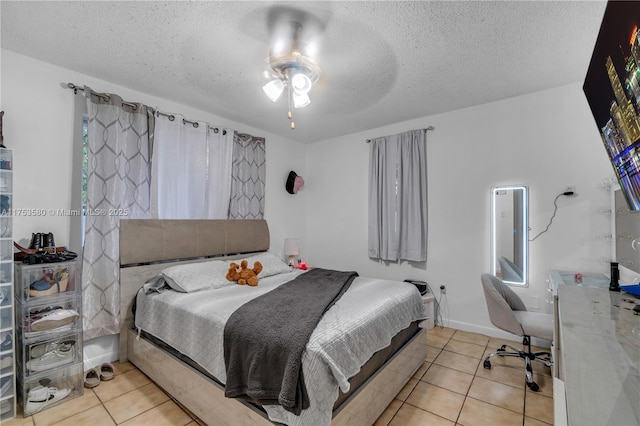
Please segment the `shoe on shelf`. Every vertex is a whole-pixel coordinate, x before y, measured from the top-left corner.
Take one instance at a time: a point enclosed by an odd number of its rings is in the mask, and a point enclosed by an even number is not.
[[[53,233],[50,232],[46,234],[43,234],[43,247],[46,248],[54,248],[55,246],[54,237]]]
[[[30,284],[29,291],[29,295],[32,297],[37,297],[46,296],[57,293],[57,287],[53,286],[48,282],[43,280],[37,280]]]
[[[28,327],[26,332],[24,332],[24,336],[28,338],[36,338],[40,337],[49,336],[52,331],[56,333],[63,333],[68,331],[72,331],[74,327],[74,323],[73,323],[58,327],[52,330],[38,331],[29,331]]]
[[[11,288],[7,286],[2,286],[4,287],[0,287],[0,304],[2,304],[6,306],[11,304],[12,303],[11,294]]]
[[[8,350],[12,348],[12,338],[11,334],[6,334],[5,338],[3,341],[0,345],[0,351],[3,351]]]
[[[1,379],[0,380],[0,395],[5,396],[10,396],[12,389],[13,380],[13,376],[6,376]]]
[[[47,331],[73,323],[79,318],[79,314],[75,310],[69,309],[58,309],[46,313],[31,323],[30,331]]]
[[[0,370],[2,370],[9,367],[13,365],[13,357],[12,355],[8,355],[3,357],[0,359]]]
[[[13,405],[11,400],[7,399],[5,400],[0,401],[0,417],[11,412],[13,412]]]
[[[70,352],[74,344],[75,346],[76,340],[74,339],[69,339],[69,340],[50,342],[32,346],[30,352],[30,358],[37,358],[41,357],[47,353],[54,350],[58,349],[62,352]]]
[[[32,233],[32,237],[28,248],[31,249],[40,250],[43,246],[43,238],[44,234],[42,233]]]
[[[31,415],[40,411],[49,405],[53,404],[65,398],[70,393],[70,389],[65,388],[61,389],[54,387],[49,387],[37,386],[28,391],[26,406],[25,404],[25,415]]]
[[[37,372],[54,368],[64,365],[71,362],[73,358],[72,350],[63,351],[57,348],[45,353],[45,354],[40,357],[27,361],[27,369],[34,372]]]

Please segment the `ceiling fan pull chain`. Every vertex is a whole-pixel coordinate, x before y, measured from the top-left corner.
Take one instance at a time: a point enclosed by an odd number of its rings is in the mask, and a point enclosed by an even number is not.
[[[289,83],[287,83],[288,97],[288,117],[291,121],[290,127],[292,130],[295,129],[295,123],[292,118],[292,110],[291,106],[292,102],[292,96],[291,87]]]

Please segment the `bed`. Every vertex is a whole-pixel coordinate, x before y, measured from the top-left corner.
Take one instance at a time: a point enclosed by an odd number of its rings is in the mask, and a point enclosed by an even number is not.
[[[239,399],[225,397],[225,360],[221,357],[224,323],[237,308],[258,295],[280,287],[302,273],[289,270],[261,278],[258,287],[228,285],[191,293],[163,292],[138,292],[145,283],[170,267],[195,264],[199,267],[236,259],[262,259],[269,248],[269,230],[264,220],[122,220],[120,227],[120,270],[121,306],[120,361],[129,360],[183,405],[208,424],[321,424],[343,425],[372,424],[421,365],[426,356],[425,331],[418,327],[425,314],[419,292],[408,284],[389,281],[355,277],[349,288],[322,318],[311,336],[302,357],[302,366],[311,406],[297,416],[277,405],[258,406]],[[135,328],[132,308],[135,300],[139,328]],[[199,318],[201,312],[214,312],[213,318]],[[373,311],[388,312],[373,319]],[[192,308],[195,298],[204,306]],[[203,338],[202,328],[207,330],[207,338]]]

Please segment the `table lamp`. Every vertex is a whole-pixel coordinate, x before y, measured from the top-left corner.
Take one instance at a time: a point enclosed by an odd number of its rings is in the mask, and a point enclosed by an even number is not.
[[[299,246],[297,238],[286,238],[284,244],[284,251],[285,255],[289,257],[289,266],[294,268],[298,268],[298,262],[297,257],[299,254]]]

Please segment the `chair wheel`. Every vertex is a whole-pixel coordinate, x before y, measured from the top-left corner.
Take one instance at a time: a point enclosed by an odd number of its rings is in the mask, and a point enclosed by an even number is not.
[[[505,351],[506,349],[506,345],[502,345],[499,349],[501,351]]]
[[[486,369],[491,369],[491,362],[489,360],[485,360],[483,364],[483,367]]]
[[[528,386],[532,391],[537,392],[539,391],[539,386],[534,382],[530,382],[532,383],[527,383]]]

